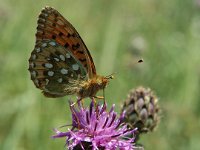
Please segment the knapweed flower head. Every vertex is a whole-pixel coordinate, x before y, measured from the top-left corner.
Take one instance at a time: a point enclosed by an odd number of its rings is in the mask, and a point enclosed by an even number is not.
[[[121,112],[126,111],[125,118],[125,122],[126,122],[134,128],[136,127],[138,128],[137,132],[141,133],[145,133],[153,131],[158,124],[160,119],[160,115],[159,113],[160,111],[158,103],[158,98],[150,88],[139,87],[135,89],[133,89],[131,90],[128,95],[126,101],[125,101]]]
[[[133,150],[136,148],[134,144],[134,132],[138,129],[129,129],[125,123],[123,123],[124,115],[124,111],[118,118],[116,113],[114,110],[114,104],[108,113],[106,110],[107,106],[105,103],[101,105],[96,103],[92,100],[89,108],[85,108],[80,102],[77,107],[76,107],[70,103],[70,107],[72,115],[72,129],[70,129],[66,132],[62,132],[56,129],[55,128],[56,135],[52,136],[55,138],[66,137],[66,147],[70,150],[80,149],[99,150]],[[132,138],[128,138],[127,135],[129,135],[132,134]]]

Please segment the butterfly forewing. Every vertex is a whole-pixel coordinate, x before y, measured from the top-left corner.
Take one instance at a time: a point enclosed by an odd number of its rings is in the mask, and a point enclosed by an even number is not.
[[[41,41],[47,39],[55,40],[56,42],[62,46],[70,51],[76,59],[78,59],[81,63],[86,69],[90,78],[96,75],[96,70],[91,56],[86,46],[78,33],[74,27],[56,10],[50,7],[45,7],[42,11],[40,15],[39,14],[38,24],[36,36],[36,42]]]
[[[62,96],[76,93],[76,91],[78,87],[79,82],[80,82],[87,79],[87,71],[86,69],[79,60],[75,57],[74,56],[69,49],[64,47],[59,44],[54,40],[39,40],[41,41],[37,41],[34,49],[29,60],[29,69],[31,74],[31,78],[36,86],[37,87],[41,89],[46,96],[51,97],[58,97]]]

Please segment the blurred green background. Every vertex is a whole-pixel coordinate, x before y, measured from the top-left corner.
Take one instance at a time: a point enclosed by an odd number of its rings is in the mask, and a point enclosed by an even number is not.
[[[37,18],[42,8],[47,5],[55,8],[74,25],[85,42],[91,53],[95,62],[98,74],[107,75],[116,72],[115,77],[106,89],[106,96],[109,106],[115,102],[118,112],[129,90],[141,85],[152,88],[159,98],[159,103],[162,110],[162,116],[160,124],[155,132],[142,136],[140,142],[144,145],[146,150],[199,150],[200,148],[200,82],[200,0],[169,0],[165,1],[155,0],[99,0],[95,1],[89,0],[53,0],[49,1],[45,0],[0,0],[0,149],[5,150],[37,150],[64,149],[65,139],[50,139],[53,134],[52,128],[62,125],[69,124],[71,120],[67,101],[71,98],[76,99],[72,96],[56,99],[50,99],[46,98],[42,95],[40,90],[36,89],[30,78],[28,70],[28,61],[30,54],[34,47]],[[140,64],[135,63],[140,58],[144,58],[144,63]]]

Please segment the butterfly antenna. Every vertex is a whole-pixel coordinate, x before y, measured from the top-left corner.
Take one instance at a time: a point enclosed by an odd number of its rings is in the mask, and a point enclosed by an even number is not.
[[[103,88],[103,94],[104,106],[106,102],[105,97],[105,88]]]
[[[107,79],[114,79],[114,74],[115,74],[117,73],[113,73],[107,76],[104,77]]]

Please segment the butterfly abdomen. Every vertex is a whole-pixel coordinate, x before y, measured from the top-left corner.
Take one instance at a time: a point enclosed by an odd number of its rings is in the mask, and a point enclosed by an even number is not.
[[[80,89],[77,94],[79,94],[77,95],[81,98],[89,97],[93,97],[97,95],[95,94],[100,90],[105,88],[108,83],[108,79],[104,78],[106,77],[100,76],[97,76],[93,77],[93,78],[83,82],[83,83],[80,84]]]

